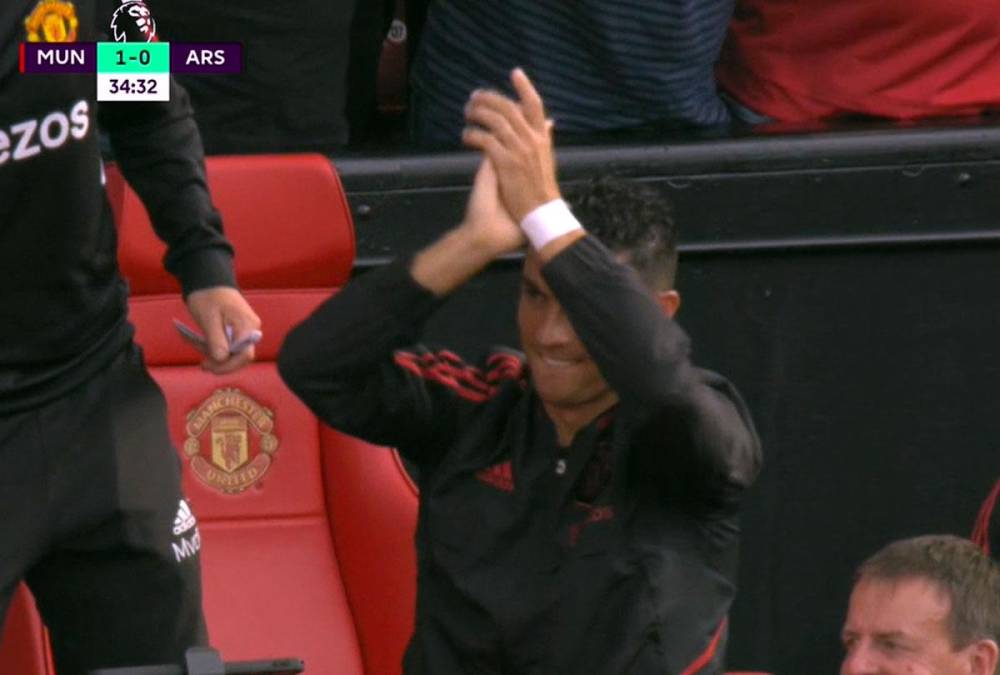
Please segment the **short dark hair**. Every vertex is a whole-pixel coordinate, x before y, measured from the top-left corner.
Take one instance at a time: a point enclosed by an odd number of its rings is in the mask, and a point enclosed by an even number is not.
[[[666,198],[651,187],[635,181],[629,181],[616,177],[606,176],[579,183],[569,191],[567,200],[574,214],[588,232],[599,240],[614,253],[625,254],[625,261],[632,266],[652,289],[660,291],[673,288],[677,265],[677,232],[670,203]]]
[[[953,647],[959,650],[980,639],[990,639],[1000,643],[1000,566],[969,540],[950,535],[929,535],[892,542],[863,563],[857,571],[856,581],[875,580],[893,582],[905,579],[925,579],[951,600],[948,624]]]

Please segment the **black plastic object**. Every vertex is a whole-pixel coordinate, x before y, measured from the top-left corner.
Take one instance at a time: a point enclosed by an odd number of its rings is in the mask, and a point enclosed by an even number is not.
[[[218,650],[206,647],[192,647],[186,651],[185,665],[159,665],[91,670],[91,675],[296,675],[304,671],[304,664],[300,659],[292,658],[271,659],[254,661],[223,662]]]

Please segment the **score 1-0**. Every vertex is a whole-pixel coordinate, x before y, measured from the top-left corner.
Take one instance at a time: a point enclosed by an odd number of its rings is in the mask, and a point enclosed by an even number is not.
[[[97,47],[97,101],[169,101],[170,43],[122,42],[98,42]]]

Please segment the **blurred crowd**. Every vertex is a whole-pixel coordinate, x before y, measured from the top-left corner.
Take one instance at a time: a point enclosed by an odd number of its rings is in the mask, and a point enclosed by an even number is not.
[[[209,153],[314,150],[328,152],[375,143],[400,143],[428,147],[456,147],[463,124],[462,106],[476,88],[508,89],[507,75],[514,66],[522,66],[538,85],[563,140],[593,137],[595,133],[637,129],[723,133],[763,124],[788,126],[847,119],[910,120],[987,114],[1000,109],[1000,14],[994,4],[980,0],[933,1],[715,0],[580,0],[570,3],[547,0],[398,0],[208,3],[191,0],[152,0],[163,38],[190,41],[239,41],[245,44],[246,64],[241,75],[180,77],[192,97]]]

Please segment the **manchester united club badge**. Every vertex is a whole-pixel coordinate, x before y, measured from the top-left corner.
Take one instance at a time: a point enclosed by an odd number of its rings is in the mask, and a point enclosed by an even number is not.
[[[72,42],[76,40],[79,23],[73,3],[63,0],[41,0],[34,9],[24,20],[27,42],[46,42],[51,43]]]
[[[186,428],[188,436],[183,448],[194,474],[204,483],[226,494],[239,493],[258,483],[270,467],[278,447],[278,440],[274,433],[274,413],[237,388],[218,389],[199,406],[188,414]]]

